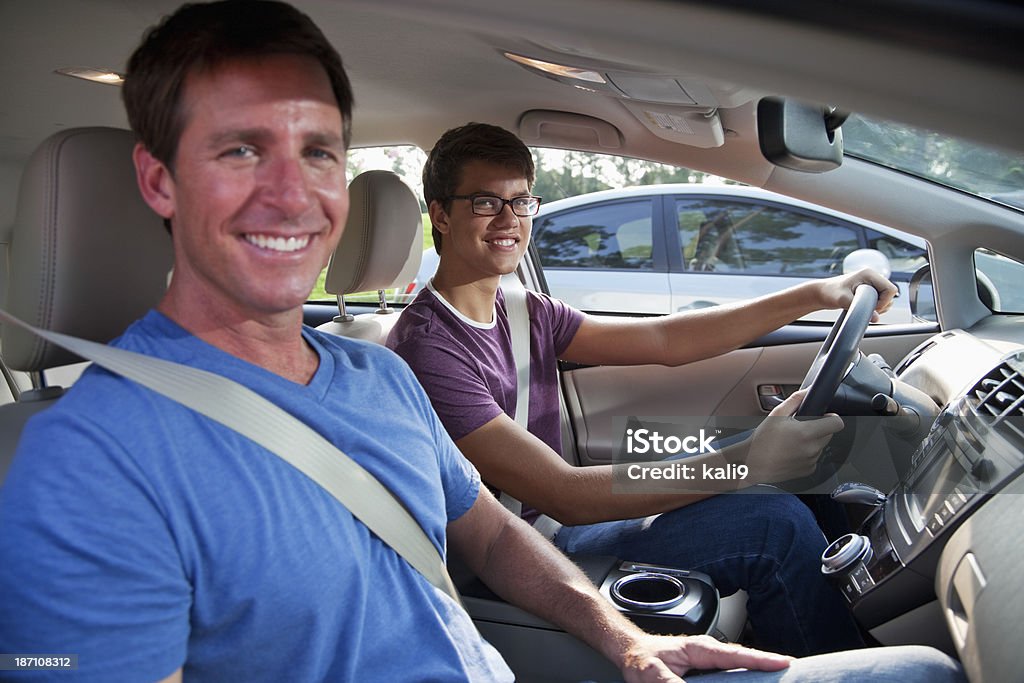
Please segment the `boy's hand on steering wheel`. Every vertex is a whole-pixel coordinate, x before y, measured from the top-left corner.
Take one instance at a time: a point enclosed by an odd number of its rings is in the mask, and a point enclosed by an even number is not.
[[[815,471],[820,453],[835,433],[843,430],[844,424],[841,418],[833,412],[816,419],[795,419],[794,414],[807,392],[802,390],[794,393],[775,408],[754,432],[748,451],[746,461],[752,475],[757,481],[767,483],[785,481],[810,475]]]
[[[821,280],[817,282],[821,309],[845,309],[850,306],[857,286],[867,284],[875,288],[879,294],[875,310],[870,322],[878,322],[879,316],[891,308],[894,299],[898,293],[897,287],[878,272],[868,268],[864,268],[856,272]]]

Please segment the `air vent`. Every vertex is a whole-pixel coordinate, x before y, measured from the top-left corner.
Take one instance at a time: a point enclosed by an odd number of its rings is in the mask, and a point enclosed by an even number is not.
[[[993,418],[991,425],[1005,436],[1019,444],[1024,444],[1024,383],[1024,375],[1005,361],[987,374],[971,389],[968,399],[976,414],[984,418]]]

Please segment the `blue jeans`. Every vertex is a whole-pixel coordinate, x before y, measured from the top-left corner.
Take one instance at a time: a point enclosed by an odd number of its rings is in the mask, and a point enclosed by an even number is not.
[[[799,656],[863,647],[863,640],[844,599],[820,572],[820,555],[828,544],[809,509],[794,496],[783,493],[764,493],[767,488],[755,487],[744,492],[724,494],[652,517],[561,528],[553,542],[567,553],[614,556],[624,560],[666,565],[708,573],[722,596],[728,596],[741,589],[748,591],[747,610],[758,648]]]
[[[792,662],[789,668],[778,672],[738,671],[716,672],[702,675],[686,674],[684,679],[693,683],[881,683],[885,682],[914,683],[968,683],[958,662],[935,649],[921,646],[897,646],[855,650],[799,659]]]

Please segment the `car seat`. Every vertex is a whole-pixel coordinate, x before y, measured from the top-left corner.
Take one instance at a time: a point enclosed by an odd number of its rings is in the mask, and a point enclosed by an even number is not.
[[[138,193],[131,156],[135,137],[127,130],[108,128],[78,128],[62,131],[46,139],[30,158],[22,174],[15,221],[10,235],[5,310],[31,325],[104,343],[118,336],[133,321],[157,304],[164,291],[173,259],[171,242],[160,220]],[[46,386],[42,372],[81,361],[77,356],[41,340],[23,330],[8,325],[2,327],[2,347],[7,367],[30,375],[34,387],[21,393],[16,402],[0,405],[0,483],[6,473],[24,423],[29,417],[52,404],[63,392],[62,386]]]
[[[327,333],[384,344],[398,317],[396,310],[387,305],[385,290],[403,286],[414,278],[419,268],[423,246],[422,218],[418,201],[410,188],[394,172],[375,170],[365,172],[356,177],[349,186],[350,210],[344,233],[329,262],[324,289],[338,297],[339,316],[316,328]],[[344,294],[378,289],[380,307],[376,312],[353,316],[346,312]]]

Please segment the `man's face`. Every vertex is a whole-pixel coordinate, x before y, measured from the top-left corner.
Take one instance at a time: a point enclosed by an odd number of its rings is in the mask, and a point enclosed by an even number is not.
[[[253,318],[294,309],[304,302],[342,233],[348,210],[342,119],[324,69],[312,58],[278,55],[252,60],[232,60],[211,71],[191,73],[186,81],[181,104],[185,123],[177,149],[173,174],[164,179],[170,199],[166,211],[173,222],[176,262],[170,295],[189,305],[200,304],[228,319]]]
[[[473,213],[471,200],[453,199],[449,213],[434,205],[432,216],[441,219],[432,221],[443,235],[440,267],[450,276],[457,276],[460,281],[468,281],[513,272],[526,252],[532,229],[532,218],[514,215],[510,206],[503,206],[501,213],[495,216],[480,216]],[[454,194],[461,195],[487,194],[506,199],[530,194],[530,186],[526,179],[516,171],[501,165],[483,161],[472,161],[462,166],[459,183]]]

